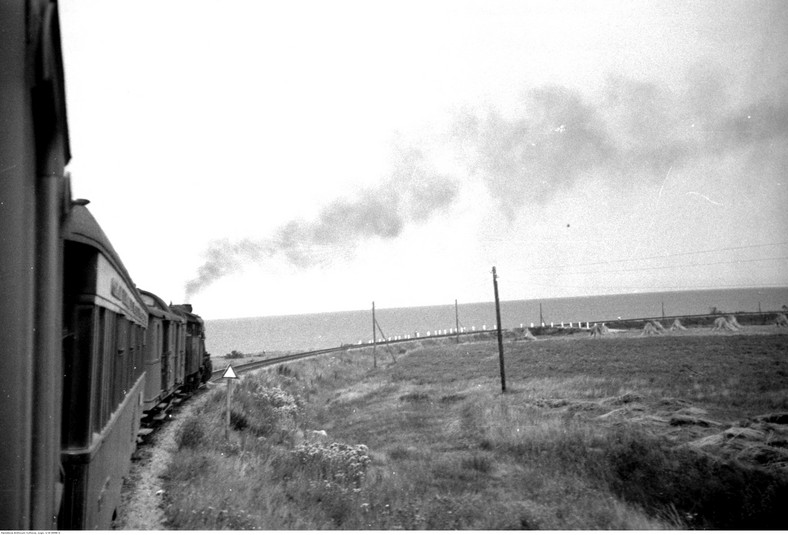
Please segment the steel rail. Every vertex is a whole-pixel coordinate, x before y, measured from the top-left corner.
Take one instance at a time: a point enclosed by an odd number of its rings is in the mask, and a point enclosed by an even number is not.
[[[233,365],[233,370],[238,374],[255,369],[309,357],[354,349],[359,349],[372,347],[376,343],[370,342],[366,343],[347,345],[337,347],[321,349],[287,355],[239,365]],[[446,334],[414,337],[405,339],[377,341],[377,345],[386,345],[404,343],[440,338],[453,338],[457,336],[457,333],[448,333]],[[214,382],[221,379],[227,368],[212,372],[210,381]],[[459,333],[460,336],[465,336],[489,333],[494,333],[494,330],[477,330],[474,331]]]
[[[233,370],[239,374],[255,369],[309,357],[348,349],[354,346],[345,346],[311,351],[271,358],[244,364],[234,365]],[[227,368],[212,373],[210,381],[214,382],[222,378]]]

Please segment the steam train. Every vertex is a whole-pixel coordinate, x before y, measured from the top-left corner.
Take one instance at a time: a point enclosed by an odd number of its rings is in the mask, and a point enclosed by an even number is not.
[[[47,0],[0,0],[0,352],[3,364],[0,377],[0,530],[107,529],[117,513],[123,476],[127,474],[143,417],[165,403],[179,390],[191,390],[210,377],[210,359],[204,348],[204,323],[189,305],[167,305],[157,295],[137,289],[115,250],[85,205],[87,201],[73,199],[65,166],[70,158],[57,4]]]

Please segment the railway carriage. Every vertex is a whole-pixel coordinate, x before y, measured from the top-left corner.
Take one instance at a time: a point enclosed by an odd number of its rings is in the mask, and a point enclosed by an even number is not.
[[[185,321],[180,315],[173,313],[161,298],[152,293],[144,290],[140,292],[147,308],[149,322],[145,362],[146,376],[146,385],[143,405],[145,411],[149,411],[173,394],[180,384],[177,380],[179,346],[184,345],[177,342],[184,336],[185,328]]]
[[[61,456],[65,479],[65,493],[58,524],[60,529],[96,529],[110,525],[119,507],[122,479],[128,471],[141,419],[145,379],[144,356],[148,314],[146,306],[122,263],[93,217],[83,206],[75,206],[64,227],[63,359],[64,370],[62,429],[62,449]]]

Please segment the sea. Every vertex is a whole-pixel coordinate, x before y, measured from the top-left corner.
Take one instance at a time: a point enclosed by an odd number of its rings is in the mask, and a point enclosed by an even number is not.
[[[502,328],[529,327],[543,322],[547,325],[590,323],[623,319],[650,318],[707,314],[713,310],[728,313],[784,311],[783,307],[788,305],[788,287],[703,290],[524,300],[500,301]],[[214,356],[224,355],[234,350],[249,354],[271,351],[304,351],[370,342],[373,335],[372,309],[364,310],[228,319],[206,320],[206,348]],[[455,329],[458,322],[462,331],[492,329],[496,326],[495,302],[452,304],[397,308],[377,308],[374,313],[380,332],[385,338],[422,336]]]

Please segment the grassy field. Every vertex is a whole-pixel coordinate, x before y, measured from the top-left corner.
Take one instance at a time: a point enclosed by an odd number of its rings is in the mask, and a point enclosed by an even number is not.
[[[234,389],[230,440],[225,440],[225,387],[214,387],[200,412],[184,423],[178,441],[179,453],[165,475],[168,527],[175,529],[562,529],[788,528],[788,475],[788,335],[773,327],[747,327],[739,333],[710,335],[710,329],[691,329],[676,335],[641,337],[625,331],[594,340],[580,334],[535,341],[507,341],[505,347],[507,393],[501,395],[497,345],[494,341],[411,343],[377,351],[378,367],[372,368],[371,350],[361,350],[284,365],[242,380]]]

